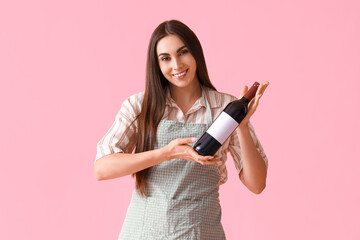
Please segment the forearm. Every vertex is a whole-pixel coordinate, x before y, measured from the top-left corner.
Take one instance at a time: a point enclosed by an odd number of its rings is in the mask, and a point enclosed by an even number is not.
[[[239,127],[236,129],[239,140],[240,146],[243,166],[242,170],[239,175],[240,179],[249,190],[257,194],[262,192],[266,185],[266,181],[267,169],[264,161],[261,155],[258,151],[254,142],[251,136],[249,128],[247,124]]]
[[[95,162],[94,169],[95,178],[98,180],[104,180],[116,178],[128,175],[142,170],[158,164],[167,160],[168,158],[165,152],[161,149],[157,149],[140,153],[116,153],[107,155],[99,159]]]

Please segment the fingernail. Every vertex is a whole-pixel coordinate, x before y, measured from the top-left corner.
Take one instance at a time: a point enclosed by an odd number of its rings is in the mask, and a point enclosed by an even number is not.
[[[198,139],[194,137],[190,140],[192,140],[194,142]]]

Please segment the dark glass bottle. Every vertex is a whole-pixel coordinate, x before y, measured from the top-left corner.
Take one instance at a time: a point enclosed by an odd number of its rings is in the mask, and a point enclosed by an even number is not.
[[[245,95],[240,99],[229,103],[211,125],[207,131],[202,135],[194,145],[195,151],[204,156],[213,156],[238,126],[247,114],[247,108],[248,104],[252,99],[255,95],[258,88],[260,84],[257,82],[255,82]]]

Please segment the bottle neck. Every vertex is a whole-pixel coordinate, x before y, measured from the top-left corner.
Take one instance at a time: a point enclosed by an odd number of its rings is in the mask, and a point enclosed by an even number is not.
[[[251,101],[250,100],[244,96],[238,101],[240,101],[247,104]]]
[[[256,81],[246,93],[243,97],[244,98],[245,98],[249,103],[252,99],[256,94],[258,88],[260,84],[257,82]]]

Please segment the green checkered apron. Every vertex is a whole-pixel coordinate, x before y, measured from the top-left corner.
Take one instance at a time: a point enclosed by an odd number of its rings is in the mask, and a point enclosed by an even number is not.
[[[221,223],[221,209],[219,201],[219,184],[220,176],[216,165],[202,165],[196,162],[179,159],[173,159],[154,166],[149,169],[148,181],[146,187],[148,197],[142,197],[136,189],[134,190],[124,223],[119,238],[121,240],[172,240],[176,239],[197,240],[222,240],[226,239]],[[197,137],[198,138],[207,130],[211,123],[212,119],[210,107],[204,93],[202,94],[206,103],[206,114],[207,124],[184,123],[168,120],[164,120],[159,123],[157,134],[157,143],[155,148],[160,148],[165,146],[171,141],[177,138]]]

